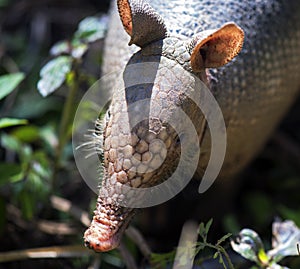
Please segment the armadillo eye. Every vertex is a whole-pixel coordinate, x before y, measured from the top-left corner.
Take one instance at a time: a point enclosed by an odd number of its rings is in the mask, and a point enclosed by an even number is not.
[[[176,143],[175,141],[176,145],[178,145],[182,144],[184,139],[185,139],[185,134],[183,133],[179,133],[181,134],[177,135],[175,139],[176,139]]]

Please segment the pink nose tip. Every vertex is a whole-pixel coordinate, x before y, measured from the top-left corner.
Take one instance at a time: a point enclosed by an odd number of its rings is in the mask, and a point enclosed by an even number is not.
[[[97,252],[106,252],[111,250],[115,248],[119,245],[120,241],[120,236],[118,236],[118,234],[109,233],[108,235],[107,231],[104,232],[100,230],[96,229],[92,226],[88,229],[87,229],[84,235],[84,242],[85,246]]]
[[[85,242],[85,246],[89,248],[94,250],[96,252],[106,252],[111,250],[117,247],[117,244],[116,246],[110,242],[98,242],[100,243],[90,241],[89,239],[85,239],[84,244]]]

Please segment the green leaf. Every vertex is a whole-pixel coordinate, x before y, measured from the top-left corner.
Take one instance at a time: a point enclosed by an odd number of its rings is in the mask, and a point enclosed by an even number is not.
[[[25,166],[30,162],[32,154],[32,149],[30,145],[21,143],[17,138],[7,134],[3,133],[1,136],[1,146],[6,149],[18,153],[20,160],[21,164]]]
[[[202,221],[199,226],[198,233],[200,235],[205,242],[204,238],[206,237],[206,233],[204,224]]]
[[[229,238],[230,238],[232,234],[230,233],[227,234],[223,236],[223,237],[218,240],[216,245],[220,245],[221,244]]]
[[[26,119],[22,119],[8,118],[4,118],[0,119],[0,129],[3,128],[19,125],[27,124],[28,123]]]
[[[199,236],[200,235],[204,242],[208,241],[207,240],[207,237],[208,233],[213,221],[213,219],[210,219],[205,226],[204,223],[200,223],[198,231]]]
[[[22,170],[21,166],[17,164],[9,163],[0,163],[0,186],[4,186],[3,185],[15,182],[15,181],[13,178],[20,174],[21,174]]]
[[[37,151],[33,153],[32,168],[33,172],[42,178],[46,179],[50,179],[52,174],[51,175],[52,171],[48,157],[45,152],[41,151]]]
[[[29,144],[21,144],[22,146],[20,150],[19,151],[19,155],[21,160],[23,164],[27,164],[27,163],[29,164],[31,160],[33,151],[31,145]]]
[[[20,142],[15,138],[6,134],[3,133],[1,136],[1,146],[7,149],[12,151],[19,152],[21,150],[22,146]]]
[[[41,78],[39,81],[37,86],[40,93],[43,97],[45,97],[52,93],[62,85],[66,78],[66,75],[71,71],[72,63],[72,58],[68,56],[61,56],[52,60],[45,65],[42,69],[40,73]]]
[[[24,126],[17,128],[13,131],[11,132],[11,136],[12,135],[18,139],[20,141],[29,143],[34,142],[39,138],[39,134],[40,130],[35,126],[31,126]]]
[[[213,220],[214,219],[210,219],[207,223],[205,229],[206,235],[207,235],[212,224]]]
[[[257,254],[259,261],[262,263],[260,264],[267,265],[269,263],[269,259],[265,251],[263,250],[265,249],[259,249],[258,254],[258,256]]]
[[[272,249],[268,252],[268,256],[271,257],[272,261],[278,262],[282,259],[287,256],[300,256],[297,249],[297,245],[300,241],[300,230],[293,221],[289,220],[284,221],[276,220],[272,225],[272,232],[273,236],[272,241]]]
[[[40,131],[40,136],[42,140],[45,144],[46,148],[52,153],[50,154],[54,154],[55,149],[56,149],[58,144],[58,140],[57,133],[54,127],[50,125],[45,125]]]
[[[22,213],[27,220],[31,220],[33,218],[34,212],[36,208],[35,197],[29,192],[25,190],[23,190],[19,195],[19,201],[21,208]]]
[[[13,73],[15,74],[11,74],[0,76],[0,100],[2,99],[12,92],[19,84],[25,77],[26,76],[22,73]]]
[[[71,53],[73,58],[79,59],[82,58],[82,57],[88,49],[88,48],[87,44],[81,43],[79,43],[75,42],[77,43],[73,45],[72,53]]]
[[[67,41],[63,40],[65,41],[60,41],[53,46],[50,50],[50,54],[53,56],[57,56],[65,53],[68,54],[70,54],[71,50],[71,45],[69,41]]]
[[[225,268],[226,268],[225,265],[223,258],[223,257],[220,253],[219,258],[219,263],[223,265],[224,267]]]
[[[74,38],[78,40],[81,40],[87,42],[93,42],[100,39],[104,37],[107,27],[108,17],[105,15],[101,15],[103,16],[99,18],[97,17],[88,17],[82,20],[79,24],[78,30],[75,33]]]
[[[261,239],[258,234],[254,231],[250,229],[243,229],[239,234],[236,239],[231,241],[231,245],[234,251],[235,251],[248,260],[256,262],[258,265],[263,266],[258,256],[260,252],[261,253],[264,252],[264,247]]]

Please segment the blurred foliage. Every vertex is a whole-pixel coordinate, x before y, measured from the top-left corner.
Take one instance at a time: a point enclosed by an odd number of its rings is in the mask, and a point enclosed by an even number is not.
[[[106,29],[107,16],[95,15],[97,9],[91,1],[72,1],[25,1],[1,0],[0,5],[0,159],[0,231],[1,251],[29,248],[54,244],[82,244],[82,234],[84,229],[77,220],[78,231],[74,237],[57,235],[53,237],[39,229],[39,222],[51,220],[55,223],[66,223],[74,221],[70,215],[53,210],[50,201],[51,195],[60,195],[76,202],[77,206],[89,209],[89,202],[92,197],[91,193],[81,180],[74,163],[70,138],[73,118],[79,98],[99,77],[101,60],[102,42]],[[91,261],[90,257],[75,260],[71,268],[86,268]],[[54,33],[58,20],[62,20],[60,31],[69,33],[64,41],[56,40],[61,36]],[[57,263],[62,268],[68,268],[68,262],[62,264],[60,260],[48,264],[45,268],[57,268]],[[39,262],[26,263],[22,264],[27,268],[36,268]],[[65,15],[68,11],[68,7],[75,12],[67,20]],[[107,256],[104,268],[113,268]],[[123,264],[116,254],[113,263]],[[7,263],[4,268],[14,268],[14,263]],[[86,199],[79,197],[85,193]],[[51,21],[54,14],[57,19]],[[86,65],[87,61],[92,64]]]
[[[208,234],[211,228],[213,220],[211,219],[205,224],[202,222],[199,226],[198,231],[199,241],[195,243],[191,242],[185,242],[191,246],[178,246],[175,250],[168,253],[161,254],[153,253],[151,257],[151,262],[154,268],[167,268],[169,265],[174,263],[175,257],[178,257],[178,264],[183,268],[188,268],[187,266],[190,262],[190,260],[194,260],[194,264],[198,266],[203,266],[204,263],[211,260],[217,260],[221,268],[228,268],[233,269],[234,267],[227,251],[222,245],[230,238],[231,234],[227,234],[217,240],[215,244],[208,242]],[[204,249],[210,249],[209,255],[203,258]],[[187,249],[191,249],[193,253],[187,253]]]
[[[77,44],[76,46],[70,46],[70,51],[59,50],[57,44],[50,50],[55,52],[55,58],[49,61],[41,70],[40,74],[41,78],[37,84],[37,89],[44,98],[59,88],[66,82],[66,88],[64,89],[67,93],[64,103],[61,118],[53,119],[52,125],[36,125],[30,121],[30,116],[28,119],[6,118],[2,118],[0,122],[0,128],[11,127],[17,125],[27,124],[27,126],[3,130],[1,137],[1,145],[4,150],[4,160],[6,156],[7,161],[0,163],[1,171],[0,181],[2,186],[6,185],[10,187],[8,192],[11,200],[16,202],[20,207],[23,214],[26,219],[31,220],[36,215],[39,208],[45,206],[45,202],[49,196],[57,191],[57,180],[59,169],[66,168],[65,162],[67,162],[71,156],[70,151],[70,142],[72,123],[76,106],[78,101],[76,97],[78,93],[79,87],[82,83],[86,83],[87,87],[91,86],[88,81],[80,81],[84,76],[77,77],[77,74],[83,74],[84,70],[80,70],[82,58],[87,51],[90,42],[94,42],[104,37],[106,25],[106,20],[93,17],[83,19],[71,42]],[[25,77],[24,73],[14,73],[0,76],[0,99],[9,98],[14,91]],[[85,45],[84,51],[78,52],[78,44]],[[27,105],[33,102],[28,98]],[[10,114],[6,110],[5,113]]]
[[[250,229],[243,229],[236,238],[237,239],[231,241],[232,248],[242,256],[247,259],[256,263],[259,268],[276,269],[289,269],[288,267],[282,266],[278,264],[281,260],[288,256],[299,256],[300,229],[297,227],[293,221],[286,221],[276,220],[272,226],[272,249],[266,252],[262,241],[258,234],[254,231]]]

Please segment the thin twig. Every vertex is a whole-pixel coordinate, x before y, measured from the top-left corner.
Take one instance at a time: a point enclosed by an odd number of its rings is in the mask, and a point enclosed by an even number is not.
[[[77,64],[73,67],[73,71],[74,76],[73,81],[68,83],[69,88],[69,92],[65,101],[63,109],[62,116],[59,129],[58,138],[58,145],[56,149],[55,157],[54,170],[54,174],[52,182],[52,188],[55,189],[57,182],[56,183],[58,176],[58,172],[60,168],[62,155],[64,148],[71,136],[70,127],[71,123],[73,120],[76,110],[74,109],[76,101],[76,96],[79,89],[79,84],[77,70]]]
[[[45,220],[40,220],[38,221],[37,222],[37,228],[41,231],[48,234],[59,235],[71,235],[78,234],[78,229],[72,225],[65,223],[57,222]]]
[[[95,258],[93,262],[88,268],[89,269],[99,269],[101,265],[101,260],[99,255],[95,256]]]
[[[149,246],[144,238],[140,232],[140,231],[135,228],[131,226],[129,226],[129,227],[126,231],[126,235],[137,245],[144,257],[148,260],[149,260],[152,252]]]
[[[45,220],[26,221],[22,218],[22,214],[20,210],[13,205],[8,203],[7,208],[7,212],[9,212],[7,218],[12,222],[19,227],[24,230],[28,230],[33,228],[34,227],[43,232],[48,234],[61,235],[73,235],[78,233],[78,229],[73,225],[67,223]]]
[[[90,250],[81,245],[71,245],[69,246],[57,246],[41,248],[30,249],[14,251],[0,253],[0,263],[5,262],[9,262],[28,259],[41,258],[63,258],[76,257],[80,257],[88,255],[93,255],[93,252]]]
[[[204,243],[205,248],[206,247],[210,247],[208,248],[214,249],[220,253],[221,256],[222,254],[225,258],[227,262],[230,269],[234,269],[234,267],[229,256],[227,252],[222,246],[218,245],[214,245],[210,243]]]
[[[221,254],[223,254],[227,262],[230,269],[234,269],[234,267],[230,258],[227,252],[223,247],[219,246]]]
[[[138,268],[132,255],[128,250],[125,245],[121,242],[120,246],[118,248],[125,264],[126,264],[126,268],[134,269],[138,269]]]
[[[67,213],[71,215],[80,221],[83,225],[87,227],[90,225],[90,221],[88,213],[82,210],[78,207],[72,204],[72,202],[66,199],[53,195],[50,198],[51,203],[52,207],[60,211]]]
[[[53,208],[63,212],[68,213],[73,216],[77,219],[81,221],[81,223],[88,227],[90,224],[90,220],[87,212],[84,211],[73,205],[70,201],[53,195],[50,198],[51,203]],[[145,257],[149,260],[151,253],[152,253],[149,247],[139,231],[133,227],[129,227],[126,233],[137,245]],[[138,268],[135,263],[134,259],[130,253],[125,246],[121,243],[119,247],[120,254],[122,255],[123,259],[127,266],[127,268],[137,269]]]

